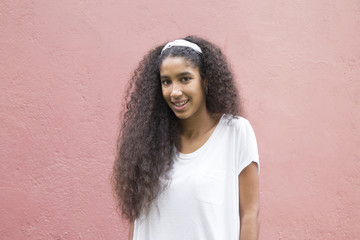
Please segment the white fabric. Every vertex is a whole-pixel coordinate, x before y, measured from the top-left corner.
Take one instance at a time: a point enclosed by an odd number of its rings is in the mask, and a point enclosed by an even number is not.
[[[142,216],[134,222],[134,240],[238,240],[240,232],[239,203],[238,176],[244,168],[254,161],[258,164],[258,169],[260,170],[257,146],[255,135],[249,121],[242,117],[234,118],[229,125],[228,120],[231,116],[224,114],[210,137],[204,145],[193,153],[187,154],[178,153],[175,159],[174,168],[171,173],[173,178],[165,191],[159,196],[157,204],[153,204],[148,217]]]

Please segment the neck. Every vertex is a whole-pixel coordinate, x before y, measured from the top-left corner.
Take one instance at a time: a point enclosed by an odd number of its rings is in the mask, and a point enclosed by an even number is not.
[[[198,136],[207,131],[215,126],[218,121],[218,119],[211,116],[209,112],[205,111],[203,114],[199,114],[195,116],[193,116],[189,119],[180,120],[181,129],[181,133],[183,137],[188,138],[193,138]]]

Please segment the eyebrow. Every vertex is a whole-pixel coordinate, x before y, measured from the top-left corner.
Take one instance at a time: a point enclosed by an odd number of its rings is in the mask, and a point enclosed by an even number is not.
[[[179,77],[187,75],[194,75],[190,72],[186,71],[187,72],[182,72],[176,75],[176,77]],[[160,78],[166,78],[169,76],[163,75],[161,75]]]

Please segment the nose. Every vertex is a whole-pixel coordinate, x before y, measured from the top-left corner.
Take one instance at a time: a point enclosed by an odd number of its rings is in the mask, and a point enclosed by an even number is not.
[[[172,89],[170,95],[171,98],[180,98],[182,95],[182,90],[180,86],[177,85],[179,84],[173,84]]]

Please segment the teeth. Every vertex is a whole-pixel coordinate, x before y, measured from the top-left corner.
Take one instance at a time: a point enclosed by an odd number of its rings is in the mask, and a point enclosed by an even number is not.
[[[182,106],[187,103],[187,100],[182,102],[177,103],[173,103],[177,106]]]

